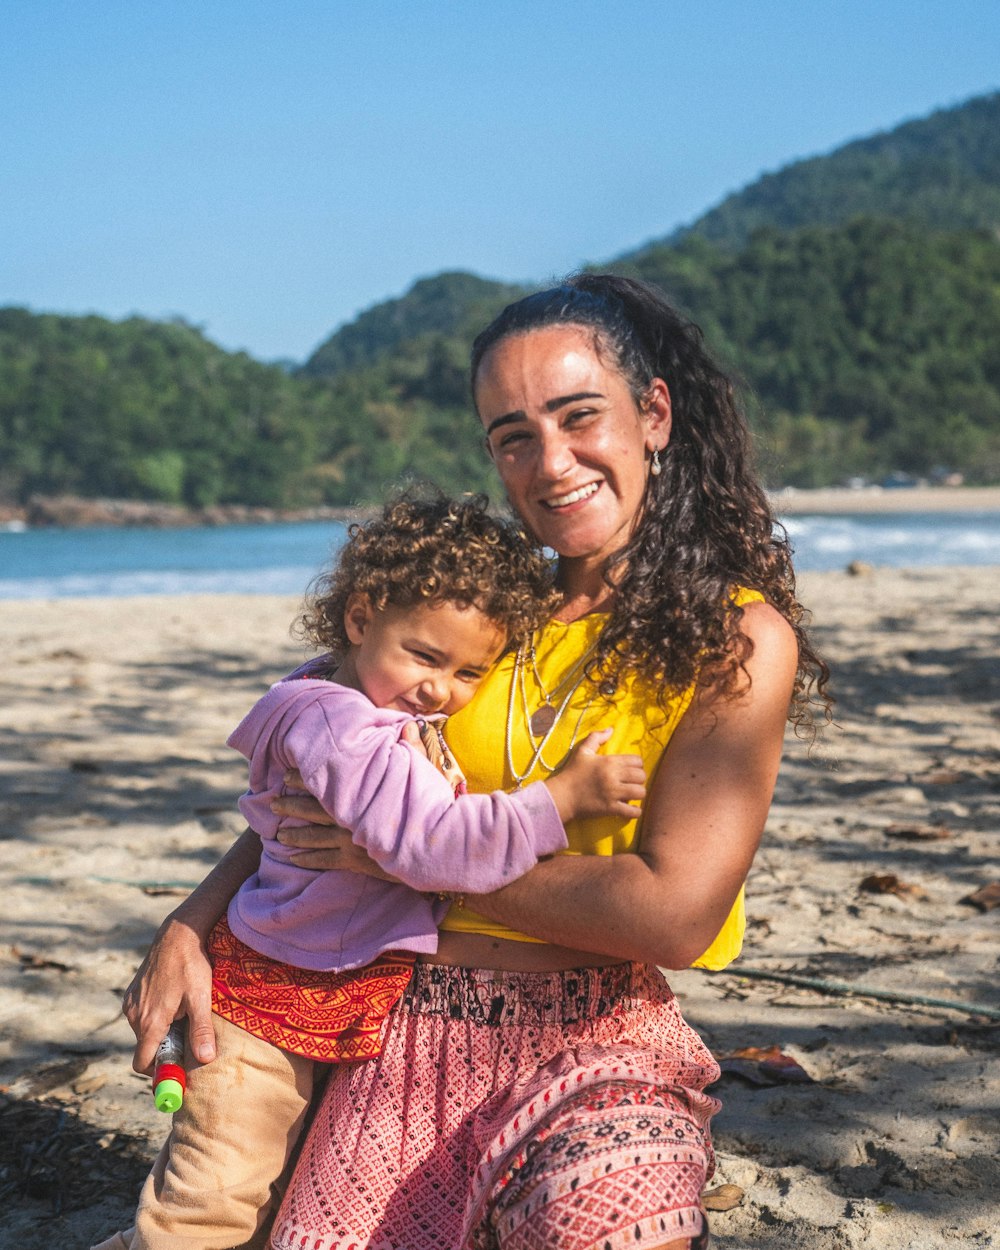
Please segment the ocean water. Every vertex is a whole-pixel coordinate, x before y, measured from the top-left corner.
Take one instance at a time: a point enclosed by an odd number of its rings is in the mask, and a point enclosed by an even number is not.
[[[51,599],[68,597],[206,593],[300,594],[345,538],[345,527],[334,521],[174,530],[117,529],[0,531],[0,599]],[[855,559],[893,567],[1000,564],[1000,511],[787,517],[784,522],[795,551],[796,565],[802,571],[839,569]]]
[[[44,529],[0,533],[0,599],[11,599],[206,593],[299,594],[345,540],[345,526],[334,521],[291,524],[253,525],[167,530],[141,529]]]
[[[842,568],[855,559],[879,566],[913,568],[931,566],[989,565],[1000,564],[1000,511],[958,512],[792,516],[781,518],[794,550],[796,567],[803,571],[825,571]]]

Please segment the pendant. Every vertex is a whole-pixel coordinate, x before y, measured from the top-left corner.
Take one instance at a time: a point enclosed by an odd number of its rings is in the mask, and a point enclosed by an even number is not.
[[[544,703],[531,715],[529,723],[532,735],[537,738],[545,736],[552,728],[557,718],[557,710],[550,704]]]

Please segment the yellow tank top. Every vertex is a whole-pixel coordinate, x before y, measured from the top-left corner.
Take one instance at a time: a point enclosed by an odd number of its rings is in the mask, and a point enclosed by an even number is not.
[[[642,758],[650,783],[669,739],[693,696],[693,687],[661,708],[640,677],[629,677],[616,694],[613,705],[595,693],[592,684],[584,680],[572,694],[542,755],[549,769],[537,764],[524,782],[543,779],[591,730],[612,727],[612,737],[602,750],[607,753],[636,753]],[[470,705],[449,719],[445,733],[473,792],[513,789],[517,782],[506,760],[506,728],[511,720],[513,766],[519,776],[527,769],[533,754],[519,687],[513,691],[514,707],[510,717],[511,688],[514,675],[514,656],[509,654],[488,674]],[[574,667],[591,649],[608,617],[597,612],[570,623],[550,620],[535,636],[537,673],[558,708],[575,683]],[[571,821],[566,827],[569,854],[613,855],[632,851],[638,840],[639,822],[609,817]],[[742,889],[718,936],[693,966],[716,970],[724,967],[740,954],[745,927],[744,893]],[[465,908],[451,908],[440,928],[529,942],[536,940]],[[526,681],[529,706],[534,710],[539,701],[538,686],[530,667]],[[733,597],[738,605],[763,600],[759,592],[740,590]]]

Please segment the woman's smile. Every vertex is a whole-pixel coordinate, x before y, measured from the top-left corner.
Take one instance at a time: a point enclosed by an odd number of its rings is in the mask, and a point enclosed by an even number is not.
[[[575,489],[566,494],[550,498],[542,501],[545,506],[552,510],[563,509],[589,498],[599,489],[600,484],[596,481],[586,486]]]

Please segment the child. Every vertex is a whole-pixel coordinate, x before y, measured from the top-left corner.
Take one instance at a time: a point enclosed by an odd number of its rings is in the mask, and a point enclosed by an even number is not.
[[[250,789],[240,808],[264,841],[260,869],[242,885],[210,939],[218,1059],[191,1071],[186,1099],[141,1197],[135,1229],[104,1242],[98,1250],[234,1247],[255,1234],[303,1124],[313,1085],[315,1060],[335,1063],[377,1055],[382,1022],[406,986],[415,954],[433,954],[449,895],[498,889],[566,845],[563,822],[589,816],[635,817],[645,782],[638,757],[596,755],[603,734],[589,735],[556,775],[511,794],[467,795],[446,749],[437,751],[443,771],[401,737],[406,726],[464,708],[492,663],[551,614],[555,603],[547,564],[512,525],[488,516],[483,500],[400,500],[367,525],[354,525],[335,569],[319,582],[302,621],[304,632],[328,652],[273,686],[228,740],[250,760]],[[300,772],[306,788],[396,882],[343,871],[318,872],[296,866],[293,852],[276,839],[281,822],[269,807],[291,769]]]

